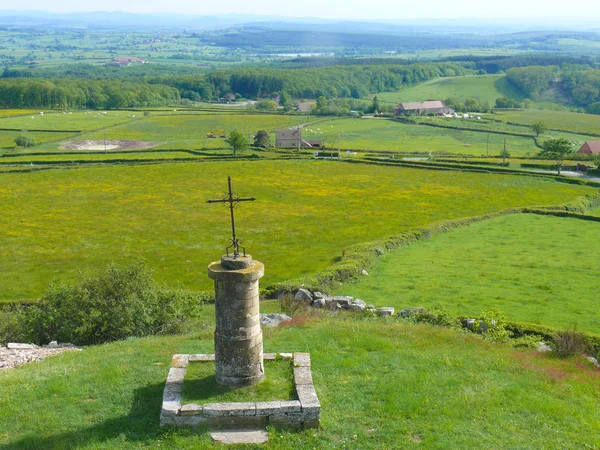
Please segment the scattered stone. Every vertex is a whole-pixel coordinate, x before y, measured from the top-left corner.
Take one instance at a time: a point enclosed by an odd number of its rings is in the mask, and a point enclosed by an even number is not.
[[[36,348],[36,346],[31,344],[19,343],[8,343],[7,346],[8,349],[20,350],[31,349]]]
[[[310,303],[313,301],[313,297],[311,293],[306,289],[302,288],[301,287],[295,295],[294,298],[296,301],[300,301]]]
[[[325,308],[327,305],[327,303],[325,299],[323,298],[316,298],[313,302],[312,306],[316,308]]]
[[[418,308],[407,308],[402,310],[398,313],[398,317],[407,318],[414,316],[412,315],[420,314],[424,313],[424,308],[420,307]]]
[[[56,347],[47,347],[49,346],[39,347],[32,344],[14,343],[10,343],[5,347],[0,346],[0,370],[11,369],[26,363],[39,361],[49,356],[60,354],[66,351],[73,350],[82,350],[69,343],[69,346],[59,345]]]
[[[367,276],[369,275],[367,271],[363,269],[361,270],[361,274]]]
[[[350,303],[354,298],[350,296],[335,296],[331,298],[331,301],[336,303],[342,307],[347,308]]]
[[[227,430],[211,431],[211,438],[215,441],[225,444],[261,444],[268,441],[268,433],[264,430],[249,430],[244,429],[240,430]]]
[[[547,344],[543,342],[539,342],[537,347],[537,351],[541,353],[550,352],[552,351],[552,347]]]
[[[57,341],[51,341],[50,343],[43,347],[46,348],[58,348],[59,346]]]
[[[366,308],[366,303],[363,301],[357,298],[349,303],[347,309],[351,311],[362,311]]]
[[[599,361],[595,358],[591,356],[587,356],[586,359],[591,363],[597,367],[600,367],[600,365]]]
[[[313,293],[313,297],[316,299],[324,298],[325,297],[321,292],[317,291]]]
[[[261,325],[266,326],[279,326],[281,322],[292,320],[290,316],[283,314],[278,314],[274,313],[272,314],[260,314],[260,321]]]
[[[381,316],[390,316],[394,314],[395,307],[381,307],[376,310],[377,314]]]

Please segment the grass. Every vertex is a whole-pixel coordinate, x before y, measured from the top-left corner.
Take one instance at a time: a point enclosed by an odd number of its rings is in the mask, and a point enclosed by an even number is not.
[[[0,131],[0,156],[2,152],[2,149],[15,149],[15,138],[23,133],[32,136],[35,140],[37,144],[43,144],[49,142],[60,141],[71,137],[75,135],[75,133],[61,132],[44,132],[36,131],[38,132],[26,131],[23,132],[19,131]],[[13,150],[13,151],[26,152],[34,151],[39,146],[37,146],[26,149]],[[57,144],[53,145],[57,147]]]
[[[105,115],[99,111],[78,111],[74,112],[46,112],[43,116],[38,113],[26,116],[12,117],[4,118],[0,119],[0,128],[20,129],[31,130],[54,130],[58,131],[67,130],[79,130],[83,131],[112,126],[134,120],[131,116],[142,117],[142,113],[138,113],[126,111],[105,111]]]
[[[211,362],[192,362],[188,364],[183,386],[182,399],[182,404],[193,403],[203,404],[221,402],[232,402],[290,400],[297,400],[293,375],[293,360],[277,360],[275,361],[264,361],[265,375],[265,380],[258,384],[241,388],[233,389],[220,386],[216,383],[215,372],[215,364]]]
[[[430,99],[444,100],[448,98],[453,98],[463,101],[469,98],[476,98],[482,102],[487,101],[491,106],[495,105],[495,100],[504,96],[522,100],[524,95],[503,75],[475,75],[434,79],[396,92],[383,92],[377,94],[378,99],[383,102],[395,103],[417,101],[424,101]]]
[[[600,332],[600,318],[597,313],[596,267],[598,263],[600,223],[567,218],[521,214],[500,217],[469,225],[389,253],[379,260],[368,276],[353,284],[347,284],[338,288],[336,293],[355,296],[378,306],[442,308],[454,315],[477,317],[481,311],[496,307],[512,321],[535,323],[566,329],[574,326],[583,331]]]
[[[519,351],[447,329],[391,321],[332,318],[312,320],[307,326],[265,329],[265,351],[307,351],[311,353],[313,379],[322,407],[321,426],[318,430],[290,431],[269,428],[269,449],[349,448],[372,449],[410,448],[444,449],[451,448],[511,448],[528,449],[551,448],[595,448],[600,434],[598,371],[582,359],[553,359],[528,350]],[[0,373],[0,444],[4,450],[77,448],[82,450],[125,449],[173,449],[222,448],[211,442],[205,428],[195,431],[158,428],[162,392],[171,356],[175,353],[212,352],[212,326],[208,324],[192,337],[181,336],[137,339],[89,348]]]
[[[102,266],[115,259],[143,257],[156,269],[156,278],[172,285],[179,283],[190,289],[211,289],[212,283],[205,275],[206,266],[222,254],[230,236],[227,211],[216,205],[205,205],[206,199],[219,197],[226,188],[227,175],[232,175],[234,188],[243,196],[250,195],[258,199],[255,203],[242,205],[236,216],[238,231],[248,251],[267,266],[263,285],[322,270],[336,260],[346,246],[388,236],[439,220],[481,215],[517,206],[561,204],[596,190],[589,187],[524,176],[435,171],[321,161],[236,161],[83,168],[4,174],[0,191],[0,234],[4,237],[0,259],[0,302],[37,299],[52,279],[73,279],[77,271]]]
[[[248,135],[254,135],[258,130],[263,129],[273,131],[278,128],[296,125],[303,122],[306,118],[299,116],[265,115],[210,115],[206,114],[192,115],[177,115],[151,116],[145,119],[106,130],[106,139],[136,139],[162,143],[156,149],[171,149],[228,148],[227,143],[222,139],[207,138],[205,134],[217,129],[224,129],[228,133],[235,129],[239,130]],[[85,139],[103,139],[104,131],[83,135]]]
[[[516,111],[497,112],[494,117],[503,121],[521,124],[528,126],[536,122],[542,122],[551,129],[562,130],[569,132],[600,134],[600,116],[566,111],[555,111],[528,109],[530,110]],[[590,138],[594,140],[599,140],[600,138]],[[578,141],[584,139],[580,137]]]
[[[401,152],[440,153],[479,155],[487,155],[489,140],[489,155],[499,155],[503,150],[503,138],[507,138],[508,152],[514,156],[520,156],[537,152],[533,138],[492,134],[488,135],[485,131],[471,131],[455,130],[419,125],[411,125],[384,119],[340,119],[324,121],[306,128],[303,135],[311,139],[324,139],[327,146],[337,148],[337,137],[340,132],[340,145],[342,149],[365,150],[385,150]]]

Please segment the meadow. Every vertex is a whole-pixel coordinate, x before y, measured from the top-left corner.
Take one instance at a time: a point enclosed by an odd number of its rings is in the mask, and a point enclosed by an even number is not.
[[[497,98],[506,97],[513,98],[520,101],[524,98],[520,90],[509,81],[505,75],[474,75],[468,76],[441,78],[434,79],[414,86],[408,87],[397,92],[383,92],[375,94],[381,102],[394,103],[424,101],[430,99],[444,100],[450,98],[454,98],[460,101],[464,101],[468,98],[475,98],[482,102],[486,101],[493,107]]]
[[[366,320],[341,316],[309,319],[305,325],[263,329],[265,352],[306,351],[311,353],[312,375],[322,408],[320,429],[290,431],[269,427],[269,448],[278,449],[378,449],[417,448],[437,449],[460,448],[480,449],[499,448],[535,449],[546,448],[593,448],[599,444],[600,422],[598,371],[582,358],[564,360],[488,342],[476,336],[426,325],[413,325],[393,320]],[[207,320],[193,335],[134,339],[91,347],[0,373],[0,445],[4,450],[76,448],[83,450],[122,449],[179,449],[222,448],[211,442],[207,429],[179,430],[158,427],[162,394],[171,356],[176,353],[212,353],[214,322]]]
[[[541,324],[564,329],[571,328],[600,333],[600,318],[597,313],[597,296],[596,279],[598,263],[600,223],[568,218],[519,214],[500,217],[469,225],[396,250],[379,259],[369,276],[337,288],[337,294],[353,295],[378,306],[393,306],[397,308],[418,307],[445,309],[453,315],[476,317],[483,311],[496,307],[512,321]]]
[[[117,111],[68,111],[59,112],[47,111],[40,111],[31,115],[0,118],[0,129],[19,129],[33,131],[37,130],[72,131],[86,131],[109,127],[143,117],[143,112]],[[43,116],[40,112],[44,112]]]
[[[230,161],[106,167],[92,167],[5,174],[0,191],[0,233],[4,237],[0,257],[0,301],[32,301],[38,298],[52,279],[73,279],[77,271],[101,266],[115,259],[144,257],[155,270],[157,278],[171,285],[179,283],[193,290],[209,290],[212,284],[205,274],[206,266],[223,253],[230,234],[227,211],[217,205],[206,205],[205,200],[219,197],[226,189],[226,176],[231,175],[237,193],[257,197],[256,203],[242,205],[237,214],[238,232],[249,252],[267,265],[263,286],[327,268],[338,257],[346,246],[388,236],[439,220],[481,215],[512,207],[561,204],[596,190],[591,187],[561,183],[554,180],[524,176],[435,171],[322,161]]]
[[[533,138],[517,136],[508,136],[497,134],[489,134],[484,131],[472,131],[456,130],[419,125],[411,125],[384,119],[333,119],[306,127],[303,137],[307,135],[309,139],[324,139],[327,145],[337,148],[338,133],[340,133],[340,145],[342,149],[375,150],[385,150],[401,152],[438,153],[480,155],[500,155],[503,151],[503,141],[506,136],[508,151],[512,156],[523,156],[537,153]],[[460,122],[464,126],[472,126],[472,122],[466,123]]]
[[[554,111],[544,110],[528,109],[521,111],[497,111],[493,117],[500,120],[528,126],[536,122],[542,122],[549,128],[555,130],[563,130],[570,132],[586,133],[600,135],[600,115],[595,115],[571,112],[567,111]],[[594,140],[599,140],[597,136]]]
[[[23,132],[17,131],[4,131],[0,130],[0,154],[2,154],[2,149],[14,149],[15,145],[15,138],[22,134],[26,134],[32,136],[38,144],[52,143],[51,146],[57,147],[59,141],[67,139],[77,135],[76,134],[67,132],[44,132],[38,131],[34,132],[28,131]]]

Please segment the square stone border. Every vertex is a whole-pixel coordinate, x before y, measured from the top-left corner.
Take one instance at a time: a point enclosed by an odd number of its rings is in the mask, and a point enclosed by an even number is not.
[[[310,353],[264,353],[263,360],[293,360],[294,382],[298,400],[279,400],[267,402],[242,402],[195,404],[182,404],[182,388],[188,364],[215,361],[215,354],[174,354],[163,393],[163,399],[160,417],[160,426],[194,427],[200,425],[208,425],[218,427],[232,427],[239,428],[271,425],[287,428],[317,428],[319,424],[321,407],[312,381]]]

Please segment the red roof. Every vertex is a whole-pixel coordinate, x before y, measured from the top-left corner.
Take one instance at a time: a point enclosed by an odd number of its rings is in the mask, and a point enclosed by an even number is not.
[[[600,154],[600,141],[589,141],[591,142],[587,142],[579,149],[578,153],[593,154]]]

